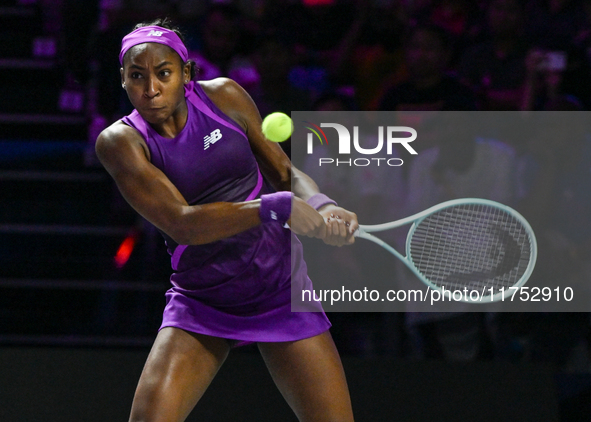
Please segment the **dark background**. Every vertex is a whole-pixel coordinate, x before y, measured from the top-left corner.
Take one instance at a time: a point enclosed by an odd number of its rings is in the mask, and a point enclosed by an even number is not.
[[[120,87],[118,56],[121,37],[130,31],[135,23],[167,14],[184,28],[192,57],[199,58],[200,77],[230,76],[240,82],[255,100],[261,112],[305,110],[482,110],[515,111],[589,110],[591,102],[591,2],[586,0],[544,1],[492,0],[401,1],[275,1],[257,0],[229,2],[161,1],[0,0],[0,76],[3,88],[0,106],[0,419],[4,421],[126,420],[140,370],[160,324],[170,269],[169,259],[160,235],[130,209],[94,156],[94,141],[101,130],[132,110]],[[508,314],[492,323],[472,316],[413,326],[405,313],[332,313],[333,334],[347,370],[357,420],[457,421],[462,420],[587,421],[591,390],[588,313]],[[194,414],[209,420],[292,420],[290,411],[272,384],[255,347],[236,348]],[[571,239],[572,229],[554,226],[553,215],[537,222],[536,233],[560,229],[575,253],[546,261],[544,273],[560,279],[590,257],[588,217]],[[478,353],[467,359],[451,359],[441,343],[442,333],[454,335],[476,327]],[[533,50],[567,52],[566,68],[554,73],[532,66],[530,54]],[[519,157],[538,156],[539,145],[527,145],[511,136],[500,137]],[[588,216],[591,208],[585,198],[576,197],[579,214]],[[116,261],[116,255],[122,245],[131,245],[129,260]],[[571,140],[563,139],[552,148],[563,150]],[[587,179],[576,176],[572,184],[584,187]],[[280,145],[290,154],[290,143]]]

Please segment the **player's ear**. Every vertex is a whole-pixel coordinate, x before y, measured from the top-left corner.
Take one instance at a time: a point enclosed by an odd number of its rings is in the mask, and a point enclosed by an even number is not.
[[[187,61],[184,65],[183,68],[183,79],[184,83],[188,83],[191,79],[191,69],[192,65],[191,61]]]
[[[120,69],[121,82],[122,88],[124,88],[125,90],[126,85],[125,87],[124,76],[124,70],[122,66]]]

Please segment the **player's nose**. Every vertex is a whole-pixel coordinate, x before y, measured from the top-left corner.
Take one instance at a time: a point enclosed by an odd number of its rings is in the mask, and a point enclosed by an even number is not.
[[[160,94],[160,88],[158,79],[152,76],[148,78],[147,79],[145,93],[146,97],[151,98],[152,98]]]

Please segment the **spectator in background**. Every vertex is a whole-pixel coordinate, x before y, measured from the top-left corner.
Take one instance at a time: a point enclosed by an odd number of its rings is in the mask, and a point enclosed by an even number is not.
[[[526,62],[527,75],[522,106],[522,110],[547,110],[546,103],[556,103],[560,97],[573,96],[587,109],[591,104],[591,72],[590,47],[591,1],[582,2],[569,0],[551,0],[529,4],[531,40],[534,47],[528,55]]]
[[[342,0],[335,0],[313,1],[304,0],[293,2],[286,1],[269,3],[261,23],[262,27],[276,29],[280,38],[287,39],[293,42],[296,59],[296,64],[290,73],[290,81],[297,88],[309,91],[312,97],[316,98],[332,88],[329,71],[335,56],[335,51],[354,20],[354,7],[350,2]]]
[[[327,62],[328,71],[334,84],[349,87],[354,95],[361,110],[377,110],[384,89],[402,81],[406,74],[401,40],[407,25],[403,4],[399,2],[392,2],[387,4],[379,5],[363,0],[356,0],[357,10],[354,21],[337,46],[332,52],[333,58]]]
[[[528,35],[531,39],[532,44],[541,49],[550,50],[569,51],[575,38],[586,26],[584,10],[579,0],[543,0],[541,1],[529,2],[526,9],[528,18],[526,24]]]
[[[563,101],[580,102],[572,96],[567,95],[563,89],[563,82],[564,74],[567,68],[567,62],[568,58],[565,52],[552,52],[535,49],[529,52],[526,62],[526,66],[527,74],[523,98],[522,111],[535,110],[546,110],[553,105]]]
[[[488,34],[487,40],[469,49],[462,56],[458,70],[460,78],[471,87],[477,94],[480,108],[486,110],[519,110],[521,106],[523,87],[526,76],[525,62],[528,46],[524,40],[523,25],[523,8],[520,0],[491,0],[486,11],[486,19]]]
[[[474,39],[481,34],[482,28],[480,21],[480,11],[478,3],[471,0],[443,0],[435,3],[432,8],[426,14],[423,21],[428,22],[445,30],[453,40],[455,47],[452,53],[450,61],[452,67],[456,68],[460,52],[473,42]]]
[[[412,30],[405,46],[406,58],[406,65],[408,69],[408,81],[397,85],[387,91],[381,101],[380,110],[406,111],[473,110],[477,109],[473,92],[453,77],[446,74],[451,52],[451,48],[448,36],[443,29],[430,25],[419,25]]]
[[[288,41],[272,35],[261,36],[257,46],[252,56],[253,62],[260,77],[259,83],[251,88],[249,92],[263,116],[275,111],[281,111],[288,114],[292,111],[310,109],[311,100],[308,92],[296,88],[290,83],[289,74],[294,64],[293,45]]]
[[[571,48],[566,51],[567,57],[567,68],[564,74],[562,86],[564,92],[574,95],[579,99],[586,110],[591,109],[591,0],[582,0],[582,9],[581,16],[585,22],[578,28],[578,32],[572,40]]]
[[[234,80],[247,90],[257,84],[260,78],[254,65],[242,49],[245,34],[242,27],[242,15],[239,9],[229,4],[215,4],[210,7],[199,27],[200,39],[201,43],[195,48],[191,48],[188,56],[194,60],[199,70],[198,79],[207,80],[222,76],[228,77]]]
[[[591,64],[591,0],[582,0],[582,4],[584,23],[576,35],[573,40],[575,46],[585,52],[587,62]]]
[[[165,16],[171,17],[183,22],[195,19],[206,11],[204,9],[205,2],[199,2],[192,0],[101,0],[102,2],[109,3],[111,9],[117,10],[118,18],[125,20],[128,24],[132,26],[135,19],[139,18],[152,19]]]
[[[421,127],[427,114],[418,112],[450,110],[476,110],[475,96],[471,90],[456,79],[446,73],[451,48],[447,34],[440,28],[430,25],[414,27],[405,46],[408,80],[394,86],[386,92],[382,99],[379,109],[386,111],[390,110],[411,113],[398,113],[398,118],[401,124],[413,127]],[[433,146],[434,137],[424,131],[420,142],[415,147],[424,150]]]
[[[285,36],[289,34],[300,47],[312,53],[326,52],[335,48],[348,29],[354,16],[354,8],[350,2],[341,0],[312,1],[303,0],[294,2],[284,2],[268,9],[264,19],[265,26],[275,27],[285,32]]]
[[[438,2],[433,8],[430,13],[429,22],[442,28],[453,36],[458,39],[466,35],[474,35],[477,26],[478,6],[475,2],[467,0],[444,0]]]

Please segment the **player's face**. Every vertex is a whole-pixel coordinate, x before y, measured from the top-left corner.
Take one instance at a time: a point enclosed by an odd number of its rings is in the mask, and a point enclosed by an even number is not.
[[[146,121],[152,124],[163,123],[184,105],[184,83],[189,80],[189,66],[184,66],[181,59],[177,53],[169,47],[158,43],[144,43],[131,48],[125,56],[123,68],[121,69],[122,81],[124,87],[132,104]]]

